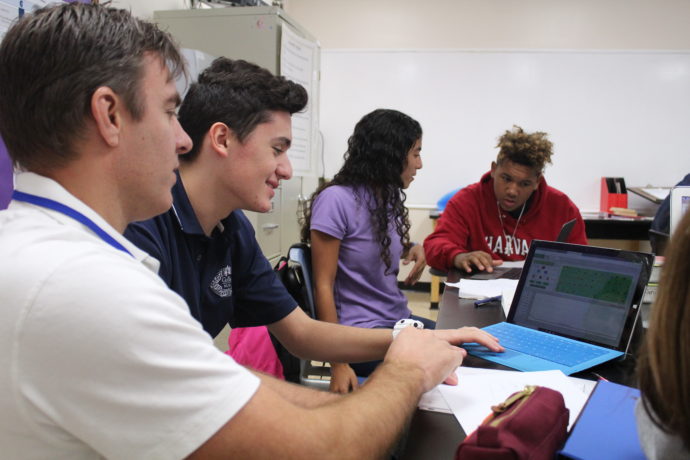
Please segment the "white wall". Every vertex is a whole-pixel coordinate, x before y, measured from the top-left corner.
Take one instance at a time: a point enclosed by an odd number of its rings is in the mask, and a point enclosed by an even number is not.
[[[682,0],[380,0],[285,0],[286,11],[319,39],[324,51],[343,49],[352,50],[422,50],[426,49],[487,50],[690,50],[690,2]],[[420,240],[431,230],[426,210],[411,208],[412,232],[415,239]],[[679,180],[690,168],[690,161],[685,160],[677,165]],[[494,155],[492,144],[481,154]],[[632,206],[640,205],[640,201],[631,197]],[[322,127],[327,123],[322,109]],[[566,162],[555,155],[554,162]],[[340,158],[330,158],[326,161],[339,162]],[[366,85],[367,81],[357,81],[361,85]]]
[[[320,0],[284,0],[285,11],[318,38],[324,50],[337,49],[438,49],[621,50],[690,50],[690,1],[683,0]],[[116,1],[113,5],[129,8],[139,17],[150,18],[153,10],[186,8],[186,0],[149,0],[138,2]],[[412,210],[413,235],[418,241],[428,232],[429,224],[425,211]],[[688,164],[678,164],[679,179],[686,171]]]
[[[424,144],[436,148],[426,150],[427,170],[434,178],[426,180],[422,170],[418,187],[431,180],[439,182],[438,187],[450,190],[443,178],[451,174],[434,169],[435,162],[443,164],[442,152],[457,151],[458,143],[471,150],[471,156],[486,158],[480,167],[463,151],[463,172],[456,187],[472,182],[486,169],[494,154],[495,139],[515,122],[530,130],[544,130],[552,134],[555,146],[554,166],[546,171],[553,183],[572,195],[577,204],[588,211],[597,208],[597,176],[627,174],[616,166],[615,155],[626,155],[624,137],[640,149],[655,154],[667,170],[648,177],[646,171],[630,175],[628,185],[669,185],[684,175],[676,172],[690,169],[690,161],[684,161],[685,139],[675,127],[666,126],[665,130],[676,134],[672,137],[647,134],[644,147],[633,138],[644,136],[644,132],[621,120],[621,130],[614,130],[606,140],[590,136],[595,148],[587,147],[587,153],[607,160],[582,182],[567,176],[573,171],[569,162],[576,161],[570,151],[581,152],[581,148],[560,142],[566,136],[540,118],[518,117],[509,111],[483,110],[475,124],[495,122],[494,133],[486,131],[481,139],[461,139],[437,147],[436,141],[446,141],[451,132],[465,135],[461,126],[454,126],[455,115],[435,88],[422,87],[411,73],[429,74],[421,67],[431,59],[422,55],[440,51],[477,50],[490,52],[499,50],[569,52],[574,50],[619,53],[629,51],[690,51],[690,2],[685,0],[341,0],[285,0],[286,11],[320,40],[323,52],[321,127],[324,135],[326,175],[330,176],[339,169],[348,134],[360,116],[378,106],[412,110],[411,115],[424,118],[423,111],[413,112],[421,97],[427,97],[427,106],[437,105],[436,118],[447,119],[447,127],[432,117],[420,120],[425,130]],[[676,106],[690,106],[686,93],[685,67],[677,82],[651,88],[644,81],[632,91],[636,97],[660,90],[675,101],[664,111],[662,96],[656,99],[654,125],[664,125],[659,118],[677,113]],[[378,67],[397,61],[394,53],[410,51],[404,59],[410,59],[404,72],[382,79],[370,63],[334,69],[328,67],[348,58],[329,53],[339,51],[358,53],[365,62],[369,51],[381,52]],[[550,112],[549,100],[523,104],[514,93],[507,105],[523,105],[523,112]],[[494,79],[479,71],[485,92],[490,90],[491,83],[507,86],[499,82],[509,78],[507,65],[503,76]],[[429,205],[434,201],[411,189],[408,204]],[[591,131],[580,123],[579,130],[573,129],[570,135],[586,138]],[[414,81],[406,91],[399,90],[398,80]],[[586,84],[592,95],[605,88]],[[462,111],[466,105],[458,104],[455,114],[473,116]],[[654,116],[651,112],[637,121],[639,125]],[[615,108],[608,105],[600,113],[615,112]],[[453,75],[439,77],[443,82],[452,81]],[[476,131],[475,126],[466,123],[464,129]],[[611,78],[617,81],[616,69],[612,69]],[[617,108],[628,114],[624,104]],[[434,190],[427,195],[442,196]],[[674,120],[687,119],[686,113]],[[597,101],[584,101],[595,107]],[[545,85],[558,86],[557,80]],[[505,93],[506,87],[492,94]],[[576,72],[570,79],[578,82]],[[436,134],[445,130],[446,137]],[[401,93],[396,101],[394,91]],[[600,104],[611,104],[603,98]],[[635,161],[640,167],[645,162]]]
[[[690,3],[686,0],[285,0],[285,10],[319,39],[324,49],[341,48],[437,48],[513,49],[536,48],[585,49],[690,49]]]
[[[549,183],[566,193],[584,211],[598,211],[601,176],[625,177],[628,186],[675,184],[682,177],[677,170],[690,170],[690,159],[687,133],[690,128],[690,52],[517,51],[399,50],[324,50],[322,54],[321,117],[327,176],[333,176],[341,166],[347,140],[356,122],[366,113],[381,106],[401,110],[419,121],[424,131],[422,154],[424,168],[407,192],[407,206],[434,206],[438,199],[450,191],[477,181],[497,155],[496,138],[515,123],[529,131],[546,131],[554,145],[553,165],[546,167],[545,175]]]

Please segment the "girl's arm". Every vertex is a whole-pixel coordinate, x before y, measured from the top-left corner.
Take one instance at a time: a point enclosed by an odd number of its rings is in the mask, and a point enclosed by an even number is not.
[[[313,277],[315,288],[315,298],[317,318],[322,321],[339,323],[334,297],[334,287],[339,255],[340,240],[317,230],[310,230]],[[331,362],[331,377],[330,390],[341,393],[346,393],[357,387],[358,383],[355,373],[347,363],[341,363]]]

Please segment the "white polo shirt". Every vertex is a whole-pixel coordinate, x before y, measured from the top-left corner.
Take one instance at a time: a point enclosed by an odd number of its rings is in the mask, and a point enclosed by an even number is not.
[[[197,321],[192,318],[184,301],[164,284],[156,274],[157,262],[131,244],[93,211],[51,179],[24,172],[17,177],[17,190],[58,201],[84,214],[129,251],[133,256],[112,247],[81,223],[61,213],[27,203],[12,201],[8,210],[0,211],[0,412],[0,450],[6,458],[158,458],[184,458],[205,442],[245,405],[258,388],[259,379],[216,349]]]

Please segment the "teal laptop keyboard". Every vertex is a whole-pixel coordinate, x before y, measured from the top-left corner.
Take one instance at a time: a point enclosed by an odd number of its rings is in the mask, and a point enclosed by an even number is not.
[[[557,336],[522,327],[516,327],[507,323],[499,323],[483,329],[500,339],[500,344],[506,348],[521,352],[528,355],[534,356],[570,367],[574,366],[607,353],[609,351],[588,344],[574,341]]]

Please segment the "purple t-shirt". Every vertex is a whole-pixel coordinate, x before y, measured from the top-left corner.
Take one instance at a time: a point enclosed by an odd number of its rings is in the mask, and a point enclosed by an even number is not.
[[[392,327],[397,320],[409,317],[411,313],[407,306],[407,299],[397,286],[398,265],[402,252],[402,245],[393,225],[388,229],[391,240],[390,250],[392,266],[387,275],[385,265],[380,256],[380,246],[374,235],[368,205],[369,194],[365,189],[346,186],[335,185],[324,189],[313,203],[310,229],[322,232],[340,240],[340,248],[334,290],[334,296],[339,320],[341,324],[368,328],[379,327]]]

